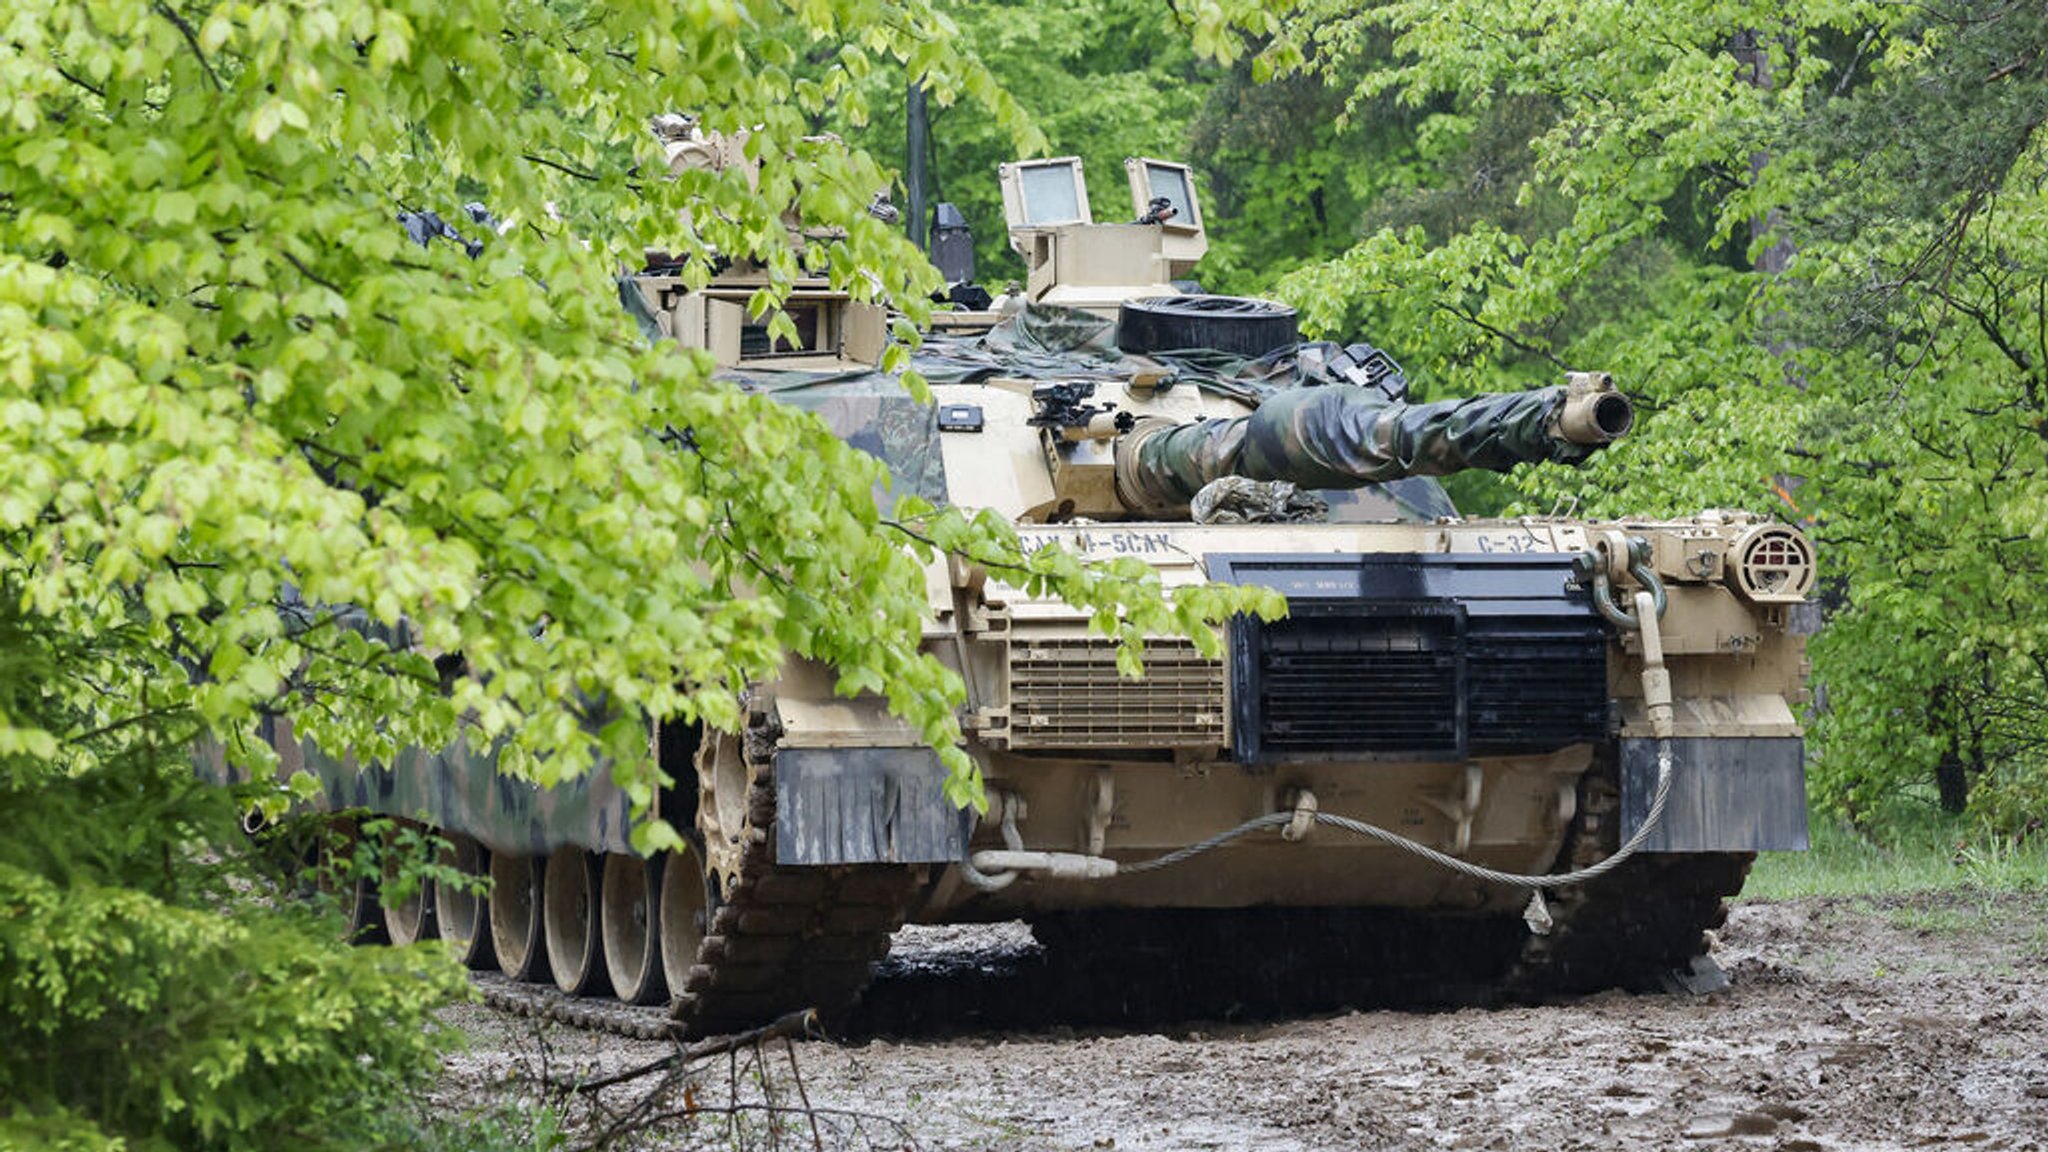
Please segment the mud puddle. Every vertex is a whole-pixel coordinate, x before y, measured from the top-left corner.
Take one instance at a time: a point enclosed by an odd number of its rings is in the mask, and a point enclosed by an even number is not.
[[[1067,1010],[1030,935],[1019,926],[934,930],[905,937],[866,1009],[870,1038],[778,1046],[703,1065],[647,1108],[688,1114],[624,1140],[623,1147],[814,1147],[846,1147],[958,1149],[1772,1149],[2048,1149],[2048,894],[1994,897],[1950,894],[1909,898],[1738,904],[1714,954],[1734,984],[1707,996],[1609,994],[1541,1008],[1318,1010],[1278,1021],[1197,1001],[1181,1016],[1113,1028]],[[668,1048],[464,1009],[452,1014],[471,1046],[451,1061],[441,1100],[455,1107],[532,1091],[534,1079],[611,1072],[662,1056]],[[1155,992],[1149,1008],[1171,1009],[1171,992]],[[607,1094],[607,1108],[623,1109],[636,1098]],[[923,1015],[892,1001],[929,1001]]]

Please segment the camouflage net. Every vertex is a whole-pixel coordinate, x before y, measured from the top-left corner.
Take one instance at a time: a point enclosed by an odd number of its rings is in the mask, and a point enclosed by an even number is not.
[[[1321,522],[1328,518],[1329,504],[1314,493],[1302,491],[1287,481],[1257,481],[1237,476],[1226,476],[1211,482],[1195,495],[1190,506],[1192,519],[1198,523],[1209,524]]]

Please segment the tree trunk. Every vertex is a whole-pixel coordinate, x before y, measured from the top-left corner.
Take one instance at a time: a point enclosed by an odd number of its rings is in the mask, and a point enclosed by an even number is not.
[[[1957,747],[1952,743],[1949,749],[1941,758],[1936,767],[1935,776],[1941,809],[1952,814],[1960,814],[1965,811],[1969,790],[1969,780],[1965,763]]]

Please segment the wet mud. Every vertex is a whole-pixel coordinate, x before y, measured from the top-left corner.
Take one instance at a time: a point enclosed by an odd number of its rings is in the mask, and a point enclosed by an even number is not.
[[[1247,941],[1218,942],[1207,954],[1220,964],[1163,964],[1159,953],[1058,963],[1021,925],[906,930],[874,988],[834,1041],[796,1044],[794,1077],[779,1049],[751,1082],[823,1115],[818,1141],[827,1147],[1010,1149],[1717,1149],[1776,1150],[1961,1148],[2048,1152],[2048,894],[1953,895],[1738,904],[1713,951],[1731,986],[1706,995],[1609,993],[1547,1006],[1474,1007],[1462,979],[1422,991],[1330,975],[1277,948],[1250,979],[1220,979],[1218,965],[1244,965]],[[600,1075],[659,1057],[668,1046],[546,1026],[471,1007],[450,1014],[471,1044],[451,1061],[442,1096],[461,1103],[547,1077]],[[647,1147],[813,1146],[809,1124],[751,1128],[704,1105],[743,1097],[729,1064],[714,1061],[672,1092],[697,1112],[626,1142]],[[1486,950],[1473,946],[1460,961],[1469,968]]]

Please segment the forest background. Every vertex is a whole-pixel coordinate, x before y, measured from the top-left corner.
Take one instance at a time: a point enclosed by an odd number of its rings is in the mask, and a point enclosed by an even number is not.
[[[2028,5],[1485,3],[1304,4],[1228,66],[1203,56],[1176,10],[1135,0],[950,5],[966,39],[1045,131],[1052,151],[1090,164],[1098,220],[1128,214],[1117,166],[1125,156],[1187,157],[1199,174],[1212,250],[1194,274],[1209,291],[1282,298],[1318,337],[1373,342],[1407,365],[1425,399],[1538,385],[1568,370],[1609,370],[1644,408],[1639,435],[1582,472],[1548,469],[1453,478],[1452,490],[1467,515],[1577,508],[1582,515],[1689,514],[1705,507],[1750,508],[1802,524],[1821,546],[1827,627],[1813,642],[1812,784],[1821,809],[1870,827],[1936,807],[2014,834],[2048,816],[2048,620],[2039,609],[2048,513],[2048,255],[2040,127],[2048,112],[2048,18]],[[993,167],[1010,157],[1007,138],[970,107],[935,114],[933,156],[941,191],[975,224],[984,281],[1022,277],[1003,242]],[[901,171],[902,105],[876,88],[874,124],[845,130]]]
[[[1386,347],[1430,398],[1552,382],[1563,369],[1607,369],[1641,403],[1640,433],[1589,467],[1456,482],[1465,510],[1685,515],[1712,505],[1771,511],[1805,525],[1821,546],[1827,625],[1813,641],[1812,785],[1818,811],[1870,835],[1938,808],[1950,835],[2008,840],[2037,828],[2048,794],[2048,624],[2035,608],[2048,528],[2048,197],[2039,128],[2048,118],[2048,14],[2033,4],[1574,0],[1409,2],[765,0],[21,1],[0,20],[0,948],[0,1147],[349,1147],[420,1140],[390,1103],[434,1063],[427,1014],[464,984],[438,949],[349,950],[298,904],[234,898],[275,881],[237,828],[238,805],[280,809],[284,796],[199,788],[188,751],[206,733],[260,766],[259,716],[371,758],[470,729],[542,781],[606,760],[629,790],[654,788],[641,715],[733,722],[737,689],[792,651],[836,666],[847,689],[879,691],[974,783],[956,748],[959,684],[918,652],[918,562],[938,547],[1023,566],[1123,637],[1211,623],[1247,603],[1215,591],[1164,598],[1140,568],[1093,570],[947,509],[873,507],[874,464],[793,412],[713,384],[702,361],[641,342],[615,304],[610,275],[641,249],[753,255],[785,285],[804,269],[921,316],[936,278],[865,205],[903,169],[903,93],[918,78],[932,95],[935,171],[980,236],[984,280],[1005,279],[993,167],[1020,154],[1081,154],[1098,174],[1137,154],[1196,164],[1214,248],[1197,275],[1211,290],[1283,297],[1314,333]],[[680,107],[782,159],[757,186],[730,172],[647,182],[649,114]],[[483,194],[509,227],[472,260],[458,246],[405,247],[394,208],[458,209]],[[845,234],[798,251],[779,224],[788,209]],[[1098,218],[1118,218],[1118,180],[1096,180]],[[675,830],[651,822],[641,846],[674,846]],[[805,141],[835,131],[853,151]]]

